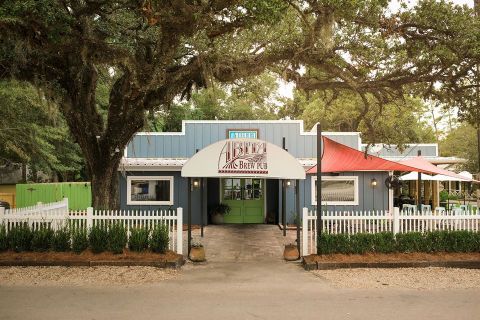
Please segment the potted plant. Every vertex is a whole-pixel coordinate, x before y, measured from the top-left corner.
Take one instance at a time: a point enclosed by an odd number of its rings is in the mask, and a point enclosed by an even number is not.
[[[229,205],[224,203],[220,203],[216,205],[215,205],[210,212],[211,216],[211,222],[214,224],[223,224],[224,220],[224,215],[229,213],[231,209]]]
[[[294,244],[290,243],[290,244],[285,245],[284,254],[284,259],[288,261],[294,261],[299,259],[300,258],[300,254],[296,244]]]
[[[202,262],[206,260],[205,257],[205,250],[203,246],[200,242],[192,242],[189,257],[189,259],[194,262]]]

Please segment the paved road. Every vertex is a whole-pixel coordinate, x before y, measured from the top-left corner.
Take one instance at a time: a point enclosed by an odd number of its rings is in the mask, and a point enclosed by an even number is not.
[[[319,277],[304,271],[297,265],[274,261],[265,261],[260,264],[248,263],[218,263],[199,266],[186,266],[178,278],[146,286],[120,287],[0,287],[0,319],[210,319],[392,319],[479,319],[480,311],[480,290],[443,290],[427,291],[391,289],[335,289]]]

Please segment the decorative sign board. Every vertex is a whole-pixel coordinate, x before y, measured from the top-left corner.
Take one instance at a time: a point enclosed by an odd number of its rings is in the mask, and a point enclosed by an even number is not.
[[[226,140],[218,161],[218,173],[255,174],[268,174],[267,149],[267,143],[259,140],[257,141],[250,141],[238,139]]]
[[[257,139],[259,138],[258,129],[227,129],[227,138],[230,139]]]

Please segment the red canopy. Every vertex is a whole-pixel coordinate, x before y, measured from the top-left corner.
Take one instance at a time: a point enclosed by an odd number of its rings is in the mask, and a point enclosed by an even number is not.
[[[421,156],[416,156],[416,157],[406,160],[399,161],[401,164],[412,167],[417,168],[417,169],[413,171],[421,171],[421,170],[452,177],[465,181],[479,182],[478,181],[462,176],[451,171],[440,168],[434,165],[427,160]],[[322,164],[323,166],[323,161]]]
[[[435,173],[434,171],[421,169],[409,165],[391,161],[378,157],[370,155],[365,156],[365,153],[334,141],[323,136],[322,173],[335,172],[358,171],[418,171],[426,173]],[[317,165],[307,170],[307,174],[312,174],[317,172]]]

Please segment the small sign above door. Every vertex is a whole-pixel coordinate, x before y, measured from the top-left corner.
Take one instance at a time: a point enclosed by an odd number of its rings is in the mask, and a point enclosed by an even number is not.
[[[258,129],[227,129],[227,138],[230,139],[235,139],[239,138],[244,139],[257,139],[259,138]]]

